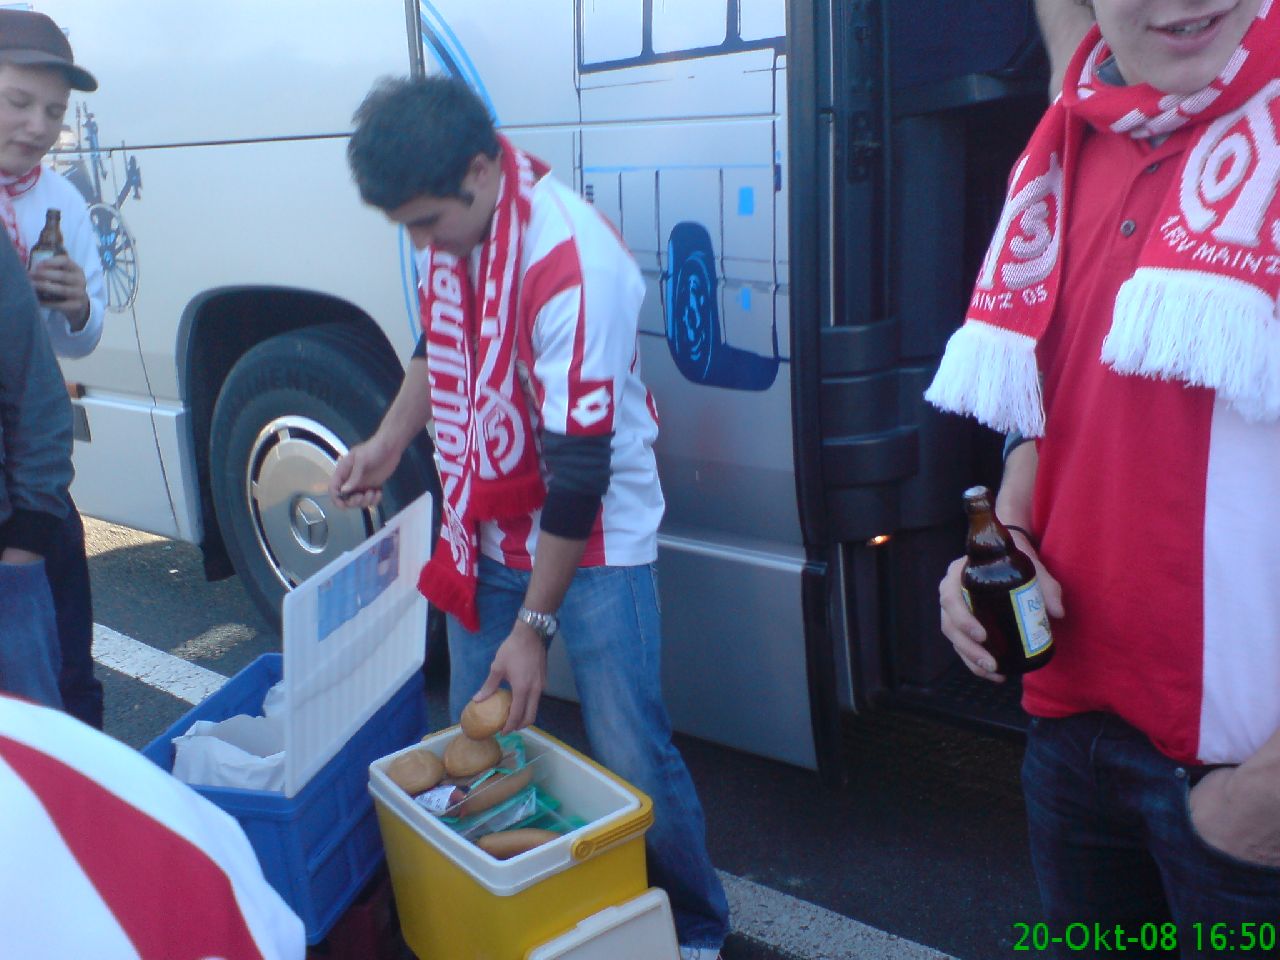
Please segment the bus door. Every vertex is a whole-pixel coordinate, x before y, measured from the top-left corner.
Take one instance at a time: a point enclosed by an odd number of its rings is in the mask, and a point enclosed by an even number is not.
[[[960,491],[974,483],[999,483],[1001,438],[960,418],[941,415],[922,400],[949,335],[962,322],[967,296],[1003,199],[1007,173],[1044,107],[1047,77],[1030,0],[923,0],[915,3],[843,4],[821,1],[791,4],[794,59],[790,100],[793,120],[791,221],[797,390],[797,457],[802,521],[810,561],[825,565],[828,587],[809,619],[822,615],[835,638],[832,666],[837,701],[852,709],[887,700],[902,700],[972,718],[1016,725],[1016,714],[975,695],[979,685],[956,680],[964,671],[938,630],[937,583],[964,543]],[[818,157],[818,175],[801,183],[795,157]]]

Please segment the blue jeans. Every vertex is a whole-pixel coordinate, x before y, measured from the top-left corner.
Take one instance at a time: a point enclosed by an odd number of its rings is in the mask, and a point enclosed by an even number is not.
[[[1227,955],[1213,948],[1212,929],[1240,931],[1242,922],[1280,926],[1280,870],[1240,860],[1206,844],[1190,819],[1189,791],[1210,768],[1181,765],[1158,752],[1144,735],[1111,714],[1093,713],[1062,719],[1032,719],[1022,773],[1032,857],[1047,922],[1053,935],[1078,934],[1073,946],[1084,944],[1082,923],[1113,932],[1100,942],[1091,936],[1085,950],[1060,947],[1059,957],[1112,957],[1117,951],[1115,925],[1124,927],[1124,937],[1147,938],[1147,945],[1171,948],[1139,950],[1140,938],[1121,946],[1136,955],[1193,958]],[[1170,937],[1152,939],[1157,925],[1169,923]],[[1237,951],[1247,944],[1233,936]]]
[[[61,655],[61,666],[58,683],[65,711],[85,723],[99,730],[103,728],[104,706],[102,683],[95,677],[92,653],[93,623],[92,601],[82,520],[74,504],[70,502],[68,514],[61,524],[55,541],[46,560],[46,572],[52,594]]]
[[[656,820],[645,836],[651,884],[664,888],[670,899],[681,945],[720,948],[730,929],[726,897],[706,851],[704,815],[686,766],[671,740],[671,727],[661,696],[660,669],[661,639],[655,568],[651,564],[632,567],[585,567],[578,570],[559,611],[560,631],[574,673],[591,750],[599,762],[652,797]],[[530,573],[508,568],[484,556],[480,559],[477,597],[480,631],[472,634],[450,616],[448,626],[451,671],[450,716],[456,723],[465,704],[484,683],[497,649],[510,632],[529,583]]]
[[[43,561],[29,564],[0,563],[0,689],[55,708],[62,708],[57,682],[60,659],[52,600]]]

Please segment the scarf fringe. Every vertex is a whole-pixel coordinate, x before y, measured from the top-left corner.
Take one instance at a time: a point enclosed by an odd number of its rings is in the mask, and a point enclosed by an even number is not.
[[[441,539],[433,556],[423,567],[419,575],[418,586],[419,592],[432,604],[457,618],[466,629],[472,632],[479,631],[479,622],[475,599],[476,587],[475,577],[464,579],[453,564],[448,545]]]
[[[542,506],[546,497],[546,489],[539,472],[524,475],[513,475],[492,480],[477,481],[472,488],[472,509],[477,519],[488,520],[525,516]]]
[[[1006,433],[1017,431],[1028,437],[1041,437],[1044,432],[1044,413],[1033,338],[969,318],[949,339],[935,378],[925,394],[926,400],[943,411],[973,416],[995,430]]]
[[[1242,280],[1200,272],[1144,266],[1123,284],[1117,297],[1111,329],[1102,346],[1101,360],[1119,373],[1182,381],[1192,385],[1210,388],[1249,421],[1270,421],[1280,418],[1280,326],[1276,319],[1276,303],[1265,291]]]

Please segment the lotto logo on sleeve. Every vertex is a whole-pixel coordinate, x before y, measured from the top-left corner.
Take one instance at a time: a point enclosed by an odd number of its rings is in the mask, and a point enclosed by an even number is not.
[[[611,381],[579,381],[570,383],[570,399],[568,432],[574,434],[606,434],[612,429],[613,415],[613,385]]]

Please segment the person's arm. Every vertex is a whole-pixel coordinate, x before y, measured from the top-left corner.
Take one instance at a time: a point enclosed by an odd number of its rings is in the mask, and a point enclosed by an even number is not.
[[[512,704],[503,733],[523,728],[535,722],[539,702],[546,683],[546,646],[540,635],[523,621],[516,620],[494,657],[488,678],[473,699],[485,700],[505,681],[512,690]],[[568,539],[540,530],[531,578],[523,603],[525,607],[538,612],[553,613],[558,610],[576,573],[586,545],[586,539]]]
[[[405,450],[430,421],[430,387],[426,359],[416,354],[409,362],[401,386],[374,435],[364,442],[352,447],[337,463],[329,484],[329,495],[336,505],[347,508],[371,508],[381,500],[382,486],[395,470]]]
[[[1213,846],[1242,860],[1275,868],[1280,866],[1280,731],[1276,731],[1247,761],[1236,767],[1228,767],[1211,771],[1192,790],[1190,795],[1192,821],[1204,840]]]
[[[1057,96],[1061,90],[1066,67],[1094,20],[1091,7],[1077,0],[1036,0],[1035,6],[1040,29],[1049,58],[1051,70],[1049,93],[1051,99]]]
[[[89,355],[100,342],[107,305],[107,294],[97,235],[82,199],[70,183],[58,183],[64,196],[56,197],[53,204],[61,208],[63,236],[68,255],[43,262],[31,273],[31,279],[41,299],[45,321],[54,352],[60,357],[79,358]]]
[[[22,265],[7,237],[0,241],[0,334],[5,346],[0,352],[0,418],[4,448],[3,481],[12,512],[0,531],[5,545],[0,562],[13,563],[31,562],[46,555],[58,526],[67,513],[67,492],[71,479],[72,420],[69,398]]]
[[[542,456],[549,472],[548,492],[541,514],[539,534],[530,582],[522,604],[531,611],[555,615],[577,571],[611,477],[611,434],[572,436],[544,431],[542,437]],[[505,680],[512,689],[512,704],[505,733],[534,722],[540,696],[545,684],[545,646],[540,635],[530,626],[517,619],[506,642],[499,648],[486,683],[473,699],[484,700]]]
[[[985,631],[966,605],[961,592],[961,578],[966,560],[962,556],[952,562],[939,586],[941,629],[969,670],[979,677],[1001,683],[1005,676],[994,672],[994,662],[984,645]],[[1017,525],[1029,530],[1038,455],[1034,442],[1024,442],[1013,448],[1006,459],[1001,485],[996,498],[996,513],[1001,521]],[[1011,531],[1017,545],[1034,562],[1048,613],[1057,619],[1063,616],[1062,593],[1060,585],[1045,569],[1033,544],[1019,531]]]

